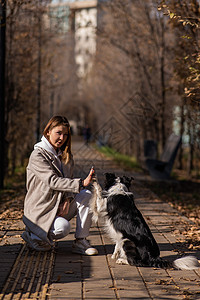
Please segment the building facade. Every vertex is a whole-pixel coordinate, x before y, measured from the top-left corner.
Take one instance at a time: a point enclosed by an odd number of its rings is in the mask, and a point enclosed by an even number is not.
[[[70,30],[74,31],[74,55],[75,61],[77,65],[77,76],[82,79],[87,76],[87,75],[91,69],[94,56],[96,52],[96,40],[97,18],[97,0],[71,1],[63,1],[65,0],[55,1],[55,0],[49,5],[48,18],[49,22],[49,26],[51,30],[56,29],[58,33],[64,34]]]

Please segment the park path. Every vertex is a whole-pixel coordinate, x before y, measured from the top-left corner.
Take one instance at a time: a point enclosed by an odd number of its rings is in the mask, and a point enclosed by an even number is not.
[[[79,299],[83,300],[90,299],[94,300],[103,299],[141,299],[145,300],[150,299],[158,300],[171,299],[200,299],[200,269],[196,271],[166,270],[159,269],[118,265],[111,258],[114,247],[110,240],[103,231],[102,224],[92,224],[89,239],[92,245],[98,249],[99,255],[90,257],[70,253],[75,230],[75,219],[71,221],[72,231],[67,237],[56,243],[55,249],[46,253],[31,251],[27,248],[20,236],[24,227],[22,222],[18,218],[4,221],[1,232],[0,251],[0,284],[1,290],[0,299],[64,299],[68,300]],[[124,170],[96,151],[93,147],[84,145],[81,140],[73,140],[73,150],[75,162],[75,177],[83,177],[87,175],[91,166],[94,165],[99,182],[103,184],[103,172],[114,172],[119,175],[130,175],[135,178],[132,188],[137,206],[141,211],[150,227],[159,245],[161,252],[161,256],[172,260],[184,253],[193,253],[184,246],[184,237],[179,232],[185,225],[191,223],[188,219],[182,216],[168,204],[163,202],[144,186],[144,181],[149,179],[143,175]],[[200,259],[200,253],[195,251],[194,255]]]

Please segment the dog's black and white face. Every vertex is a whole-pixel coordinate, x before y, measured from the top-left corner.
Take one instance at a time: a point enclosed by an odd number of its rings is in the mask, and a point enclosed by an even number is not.
[[[121,177],[117,177],[114,173],[105,173],[105,190],[110,193],[108,194],[115,193],[120,193],[120,191],[123,192],[129,192],[130,186],[131,186],[131,182],[133,179],[132,177],[130,178],[126,176]]]

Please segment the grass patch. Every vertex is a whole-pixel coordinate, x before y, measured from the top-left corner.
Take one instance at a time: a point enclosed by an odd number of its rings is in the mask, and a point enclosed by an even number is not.
[[[134,170],[138,172],[142,172],[142,170],[140,166],[135,157],[122,154],[118,152],[112,148],[111,148],[107,146],[104,146],[100,148],[97,148],[98,151],[102,153],[106,156],[112,159],[119,165],[124,168],[129,170]]]

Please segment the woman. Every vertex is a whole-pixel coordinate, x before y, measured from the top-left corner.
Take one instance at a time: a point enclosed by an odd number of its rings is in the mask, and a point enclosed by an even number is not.
[[[89,234],[89,229],[91,225],[91,214],[89,210],[89,201],[91,197],[91,192],[84,188],[89,185],[94,174],[94,170],[92,167],[88,176],[83,180],[80,178],[73,179],[73,157],[71,151],[71,141],[70,126],[67,119],[61,116],[56,116],[50,119],[44,130],[41,142],[35,144],[34,149],[30,156],[29,162],[27,168],[27,193],[25,198],[23,222],[25,223],[27,229],[23,232],[22,237],[31,248],[40,251],[46,251],[51,249],[54,240],[61,239],[70,233],[70,225],[69,221],[77,214],[77,218],[75,238],[72,247],[72,252],[90,255],[97,254],[97,250],[91,247],[86,238]]]

